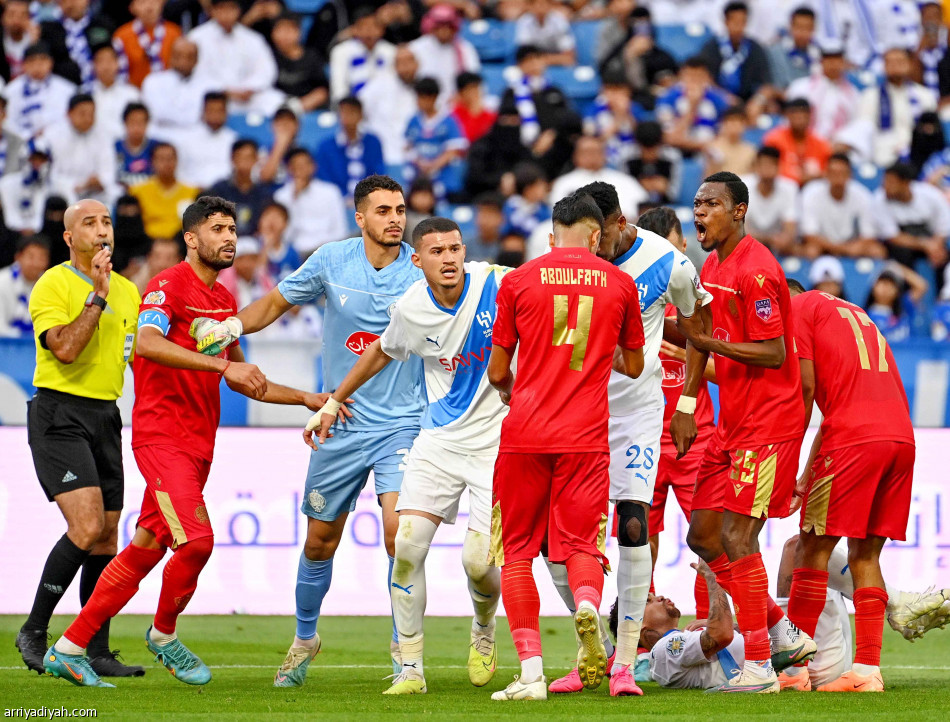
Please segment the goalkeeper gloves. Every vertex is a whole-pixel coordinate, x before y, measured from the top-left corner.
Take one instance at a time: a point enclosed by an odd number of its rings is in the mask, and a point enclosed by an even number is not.
[[[243,323],[236,317],[232,316],[221,322],[205,317],[198,317],[192,322],[189,332],[196,342],[196,349],[203,354],[215,356],[219,354],[232,343],[238,340],[243,331]]]

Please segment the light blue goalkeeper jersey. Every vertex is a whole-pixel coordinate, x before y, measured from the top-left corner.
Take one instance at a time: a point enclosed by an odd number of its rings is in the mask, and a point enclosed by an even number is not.
[[[325,391],[332,391],[338,386],[363,352],[389,325],[395,303],[415,281],[423,278],[423,272],[411,263],[412,247],[403,242],[398,259],[378,272],[367,260],[362,237],[324,244],[297,270],[278,284],[279,293],[290,303],[297,305],[315,301],[322,295],[326,298],[322,360]],[[407,361],[391,363],[353,395],[352,418],[333,431],[375,431],[419,425],[426,402],[422,359],[412,355]]]

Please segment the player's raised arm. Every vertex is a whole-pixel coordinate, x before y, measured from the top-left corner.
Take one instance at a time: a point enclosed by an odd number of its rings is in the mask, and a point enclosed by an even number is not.
[[[701,635],[701,643],[702,649],[707,659],[714,659],[718,652],[727,647],[732,641],[735,633],[733,625],[733,615],[725,592],[718,583],[715,574],[702,559],[690,566],[705,579],[709,598],[709,615],[706,626]]]
[[[329,435],[330,426],[338,419],[344,402],[351,401],[349,397],[386,367],[394,359],[383,351],[380,339],[376,339],[362,354],[337,388],[327,399],[323,407],[313,415],[307,424],[303,435],[308,447],[316,448],[312,438],[312,432],[318,429],[318,443],[322,444]]]

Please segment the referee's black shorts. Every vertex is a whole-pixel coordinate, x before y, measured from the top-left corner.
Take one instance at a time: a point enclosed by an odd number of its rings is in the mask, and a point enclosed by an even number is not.
[[[121,511],[124,497],[124,480],[121,443],[121,417],[115,402],[80,397],[48,389],[38,388],[34,397],[28,403],[28,438],[38,479],[50,502],[59,494],[85,487],[97,487],[101,489],[105,511]]]

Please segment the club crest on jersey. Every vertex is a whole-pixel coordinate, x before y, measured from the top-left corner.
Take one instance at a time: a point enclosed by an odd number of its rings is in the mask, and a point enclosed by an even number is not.
[[[387,312],[389,317],[392,318],[396,305],[395,301],[394,303],[390,304],[388,308],[387,307]]]
[[[649,284],[637,282],[637,287],[639,299],[640,308],[641,312],[645,310],[645,304],[644,300],[648,294],[649,288]]]
[[[671,656],[676,657],[682,653],[685,647],[684,640],[680,637],[672,637],[667,644],[667,651]]]
[[[345,343],[346,348],[358,356],[360,356],[375,340],[379,339],[379,335],[363,331],[356,331],[349,336]]]
[[[310,505],[316,513],[322,512],[326,507],[326,499],[318,490],[314,489],[309,492],[308,497],[308,501]]]
[[[476,320],[482,327],[487,328],[492,328],[492,320],[491,311],[485,310],[476,315]]]
[[[755,301],[755,309],[756,315],[764,321],[768,321],[771,317],[772,313],[772,305],[770,299],[763,299]]]
[[[166,295],[164,291],[159,290],[150,292],[144,297],[142,303],[145,304],[154,304],[158,305],[164,303],[166,299]]]

